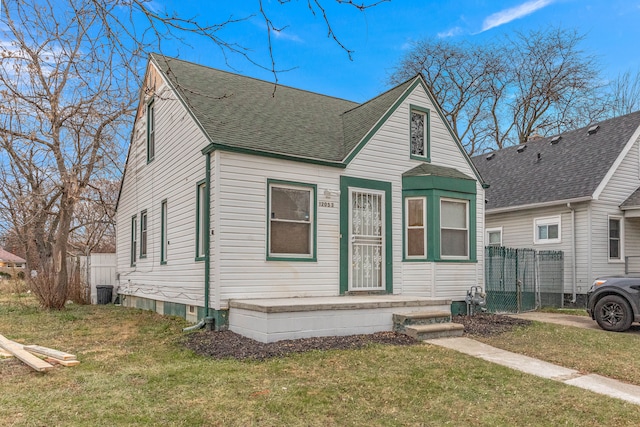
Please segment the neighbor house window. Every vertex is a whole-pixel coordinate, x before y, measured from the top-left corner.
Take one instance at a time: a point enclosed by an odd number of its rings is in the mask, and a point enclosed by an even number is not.
[[[440,215],[441,247],[441,255],[443,258],[466,259],[469,257],[469,202],[465,200],[441,199]]]
[[[500,228],[490,228],[486,229],[487,237],[487,245],[490,246],[502,246],[502,227],[498,227]]]
[[[271,181],[268,184],[268,259],[287,258],[306,260],[315,259],[315,203],[316,187],[312,185]]]
[[[621,260],[622,258],[621,235],[622,237],[622,223],[620,218],[609,217],[608,223],[609,237],[609,260]]]
[[[196,207],[197,211],[196,226],[196,259],[204,259],[205,253],[205,234],[207,233],[205,221],[206,211],[206,198],[207,192],[206,183],[203,181],[197,184],[197,200]]]
[[[145,258],[147,255],[147,240],[148,242],[147,236],[148,220],[147,211],[142,211],[140,219],[140,258]]]
[[[557,243],[561,242],[561,220],[560,216],[552,216],[554,217],[536,218],[534,221],[534,243],[538,244]]]
[[[418,107],[412,105],[410,109],[410,151],[411,157],[420,160],[429,160],[430,155],[429,138],[429,109]]]
[[[137,248],[137,217],[134,215],[131,220],[131,245],[130,262],[131,266],[136,266]]]
[[[147,162],[153,161],[155,154],[155,122],[154,107],[154,103],[152,100],[147,106]]]
[[[166,264],[167,262],[168,239],[167,234],[167,215],[168,211],[167,206],[167,200],[163,200],[161,203],[161,255],[160,260],[161,264]]]
[[[406,197],[405,201],[405,253],[407,259],[425,259],[427,254],[426,225],[426,197]]]

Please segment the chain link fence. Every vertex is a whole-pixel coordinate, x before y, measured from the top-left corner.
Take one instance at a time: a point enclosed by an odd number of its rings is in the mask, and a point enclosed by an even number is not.
[[[562,307],[564,287],[564,268],[563,251],[537,251],[533,249],[519,249],[490,246],[485,248],[485,285],[487,297],[487,311],[494,313],[510,312],[515,313],[534,310],[540,307]]]

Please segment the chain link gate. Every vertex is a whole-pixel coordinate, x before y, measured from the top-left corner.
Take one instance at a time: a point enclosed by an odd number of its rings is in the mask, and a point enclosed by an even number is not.
[[[541,306],[554,306],[561,307],[563,298],[563,259],[562,252],[554,251],[542,251],[538,253],[533,249],[519,249],[489,246],[485,250],[485,282],[487,298],[487,311],[494,313],[531,311]],[[545,292],[540,292],[543,287]]]

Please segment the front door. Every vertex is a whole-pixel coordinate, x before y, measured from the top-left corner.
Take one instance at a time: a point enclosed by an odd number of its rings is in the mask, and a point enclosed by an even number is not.
[[[349,187],[349,262],[350,266],[349,277],[349,291],[385,291],[385,274],[384,270],[385,262],[385,192],[367,189]]]

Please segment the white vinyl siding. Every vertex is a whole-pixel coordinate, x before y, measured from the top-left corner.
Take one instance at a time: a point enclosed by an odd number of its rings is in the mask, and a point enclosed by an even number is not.
[[[156,135],[162,135],[162,150],[180,155],[163,156],[156,150],[155,160],[147,164],[147,148],[145,106],[137,119],[133,132],[117,213],[117,267],[120,291],[129,295],[204,307],[204,263],[194,261],[195,212],[196,198],[195,183],[205,178],[205,157],[200,151],[208,142],[185,108],[166,87],[157,87],[154,105]],[[131,267],[129,249],[131,236],[128,228],[119,225],[129,223],[134,215],[150,207],[155,207],[148,210],[148,258],[136,260],[135,265]],[[160,269],[161,257],[160,243],[161,238],[161,216],[160,203],[166,199],[170,201],[169,236],[169,262]],[[158,303],[158,310],[162,313],[162,305]]]

